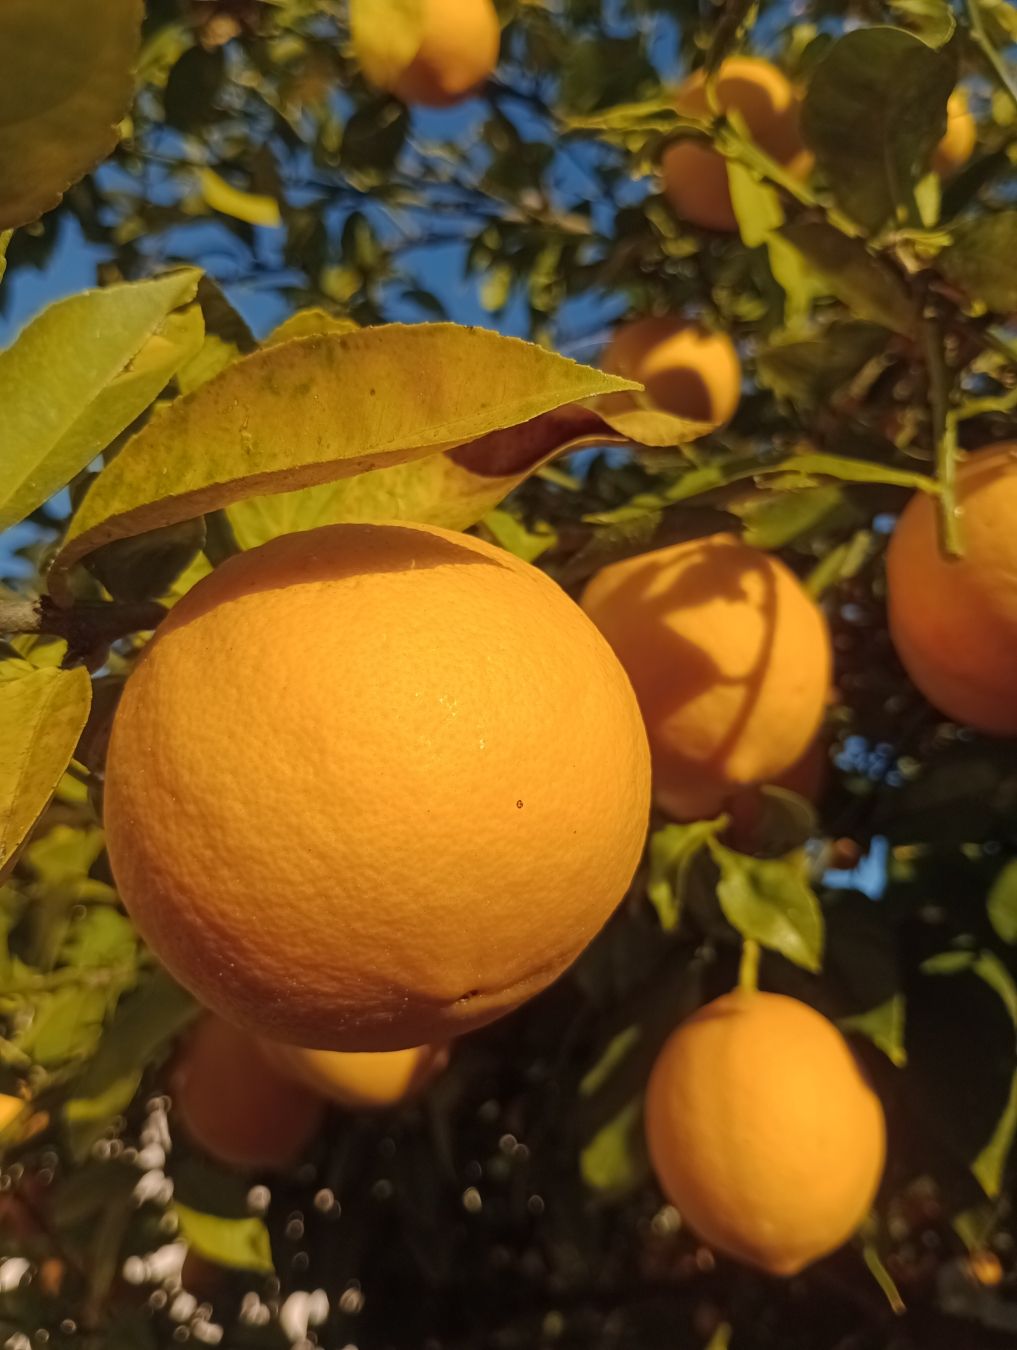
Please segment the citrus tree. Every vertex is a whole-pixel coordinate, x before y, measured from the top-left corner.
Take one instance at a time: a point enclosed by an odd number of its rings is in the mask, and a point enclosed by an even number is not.
[[[0,1329],[5,1346],[140,1350],[177,1344],[451,1350],[685,1346],[714,1350],[991,1350],[1017,1337],[1011,1147],[1017,1124],[1017,331],[1017,19],[1007,0],[726,0],[130,0],[4,0],[0,7],[0,313],[19,315],[0,358]],[[22,318],[35,270],[59,290],[67,251],[97,283]]]

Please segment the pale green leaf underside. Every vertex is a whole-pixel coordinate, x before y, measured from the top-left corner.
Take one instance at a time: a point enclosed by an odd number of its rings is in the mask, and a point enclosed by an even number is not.
[[[0,744],[4,749],[0,762],[0,877],[8,869],[21,843],[49,801],[70,760],[87,717],[91,698],[90,675],[82,668],[67,670],[49,668],[34,671],[17,679],[0,682]]]
[[[194,297],[199,273],[189,268],[152,280],[88,291],[48,306],[0,356],[0,530],[22,519],[72,479],[157,396],[179,366],[199,349],[202,329],[200,311],[167,319],[171,311]]]

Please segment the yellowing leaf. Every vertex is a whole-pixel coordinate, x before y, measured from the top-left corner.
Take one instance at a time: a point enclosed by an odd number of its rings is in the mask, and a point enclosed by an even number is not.
[[[0,530],[25,517],[77,474],[151,403],[175,372],[200,347],[201,315],[194,311],[168,319],[170,311],[194,297],[199,273],[189,268],[152,280],[85,292],[47,308],[0,357],[0,442],[4,453],[0,469]]]
[[[490,476],[515,477],[518,446],[509,431],[584,399],[636,386],[518,340],[450,324],[382,326],[347,334],[328,334],[289,341],[237,361],[147,424],[95,480],[70,524],[67,538],[49,576],[52,593],[66,595],[66,572],[80,558],[107,542],[219,509],[252,495],[313,485],[412,460],[491,437],[509,465],[505,474],[494,464]],[[587,417],[584,433],[602,424],[582,408]],[[497,502],[486,501],[480,515]]]
[[[182,1235],[195,1252],[218,1265],[235,1269],[267,1273],[273,1272],[270,1238],[265,1224],[258,1218],[231,1219],[200,1212],[178,1202],[174,1207]]]
[[[90,677],[85,669],[62,670],[56,668],[35,670],[17,679],[0,682],[0,743],[4,748],[0,763],[0,877],[8,870],[21,843],[51,798],[69,762],[88,715],[91,689]]]
[[[116,146],[119,124],[129,108],[133,94],[132,68],[139,52],[143,0],[5,0],[0,5],[0,228],[26,224],[57,204],[66,189],[102,160]]]
[[[205,167],[198,170],[198,177],[202,195],[207,205],[213,210],[251,224],[273,228],[282,224],[279,205],[275,198],[265,195],[247,192],[233,186],[212,169]]]
[[[354,320],[334,315],[323,309],[315,307],[311,307],[295,312],[275,328],[262,343],[263,348],[294,339],[324,333],[346,333],[358,331],[360,327]]]
[[[423,31],[423,0],[350,0],[349,21],[355,55],[366,78],[372,83],[387,89],[412,60],[420,47]]]

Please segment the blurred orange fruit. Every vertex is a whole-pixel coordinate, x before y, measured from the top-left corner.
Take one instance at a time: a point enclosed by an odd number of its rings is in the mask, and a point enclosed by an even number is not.
[[[1017,489],[1017,443],[1003,443],[979,452],[958,467],[955,490],[965,556],[953,560],[940,549],[936,503],[925,493],[916,493],[900,516],[887,552],[887,588],[890,634],[901,661],[914,684],[943,715],[984,732],[1004,736],[1017,735]]]
[[[778,67],[761,58],[735,56],[722,62],[715,80],[716,99],[721,112],[736,111],[744,121],[755,143],[779,164],[803,179],[810,171],[813,157],[804,149],[799,126],[800,95]],[[661,162],[664,194],[679,217],[701,227],[726,232],[737,232],[725,158],[706,144],[689,138],[672,141],[664,150]],[[702,119],[713,115],[707,98],[705,73],[701,69],[688,78],[677,91],[675,105],[679,112]]]
[[[638,707],[626,675],[600,633],[562,589],[534,567],[476,538],[413,525],[341,525],[285,536],[228,560],[189,592],[164,621],[128,681],[114,721],[106,773],[105,813],[110,860],[124,901],[156,955],[205,1005],[256,1034],[314,1049],[391,1050],[438,1042],[498,1017],[553,982],[595,935],[624,895],[642,852],[649,805],[649,755]]]
[[[281,1071],[323,1097],[351,1110],[376,1110],[398,1106],[419,1096],[448,1063],[449,1049],[447,1045],[429,1045],[388,1052],[339,1052],[310,1050],[262,1040],[260,1047]]]
[[[963,88],[956,88],[950,96],[947,105],[947,129],[933,153],[932,168],[942,177],[947,177],[959,171],[971,157],[977,141],[977,130],[974,118],[970,110],[967,93]]]
[[[680,821],[717,815],[736,791],[781,776],[802,756],[820,728],[830,682],[831,648],[824,616],[793,575],[779,560],[723,533],[658,549],[605,567],[590,580],[582,598],[583,606],[613,646],[632,681],[645,719],[653,758],[654,797],[663,810]]]
[[[680,417],[717,426],[730,421],[739,403],[742,371],[734,344],[726,334],[705,329],[699,325],[675,319],[648,316],[621,325],[614,334],[603,356],[603,370],[644,384],[646,400],[656,408]],[[635,406],[635,397],[623,394],[615,396],[627,406]]]
[[[422,29],[419,47],[409,63],[388,77],[380,72],[373,72],[374,81],[407,103],[440,108],[452,106],[470,95],[491,76],[499,60],[500,26],[493,0],[422,0]]]
[[[779,995],[738,991],[711,1002],[682,1024],[666,1043],[653,1068],[646,1096],[646,1131],[652,1164],[664,1193],[695,1232],[719,1251],[778,1275],[791,1275],[845,1242],[866,1217],[880,1183],[885,1157],[885,1124],[881,1104],[842,1035],[833,1024],[804,1003]]]

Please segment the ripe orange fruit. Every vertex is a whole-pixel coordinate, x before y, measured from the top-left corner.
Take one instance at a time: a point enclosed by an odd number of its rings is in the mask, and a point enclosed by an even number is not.
[[[959,87],[950,95],[947,105],[947,127],[933,154],[932,167],[941,177],[947,177],[959,171],[971,157],[977,141],[977,130],[974,118],[969,107],[967,92]]]
[[[622,325],[614,334],[603,356],[603,370],[644,384],[648,401],[658,409],[689,419],[718,426],[730,420],[737,408],[740,396],[741,368],[735,346],[726,334],[705,329],[699,325],[662,317],[645,317]],[[617,395],[629,407],[636,402],[630,394]]]
[[[887,556],[887,589],[890,637],[911,680],[936,708],[946,716],[990,734],[1017,735],[1017,443],[995,445],[975,455],[958,467],[956,491],[964,549],[963,559],[950,559],[940,550],[935,503],[925,494],[917,493],[904,509],[891,539]]]
[[[9,1129],[25,1109],[26,1102],[18,1096],[6,1094],[0,1094],[0,1138]]]
[[[165,620],[130,677],[114,721],[107,766],[105,815],[110,859],[122,896],[153,951],[205,1005],[257,1034],[314,1049],[389,1050],[444,1040],[498,1017],[553,982],[594,936],[625,893],[641,854],[648,814],[650,757],[632,688],[606,642],[570,598],[544,574],[494,546],[449,531],[408,525],[341,525],[285,536],[228,560],[189,592]]]
[[[306,1086],[320,1096],[352,1110],[376,1110],[398,1106],[417,1097],[446,1066],[449,1058],[448,1045],[429,1045],[388,1052],[337,1052],[310,1050],[262,1040],[260,1047],[281,1072]]]
[[[175,1117],[192,1143],[219,1162],[242,1169],[287,1168],[299,1159],[324,1120],[325,1106],[316,1095],[281,1072],[263,1055],[253,1037],[215,1016],[206,1014],[193,1026],[174,1059],[168,1079]]]
[[[737,991],[709,1003],[679,1027],[664,1046],[652,1071],[646,1095],[646,1132],[652,1164],[664,1192],[698,1236],[728,1255],[778,1275],[791,1275],[843,1243],[865,1218],[878,1188],[885,1158],[885,1124],[880,1102],[839,1030],[809,1006],[785,996]]]
[[[499,61],[500,27],[493,0],[422,0],[422,31],[420,44],[410,63],[390,76],[379,71],[371,73],[375,82],[407,103],[441,108],[454,105],[469,96],[490,77]]]
[[[807,177],[813,160],[804,147],[799,128],[800,96],[786,76],[771,63],[758,57],[730,57],[721,64],[715,86],[720,111],[738,111],[758,146],[797,176]],[[678,216],[698,226],[719,231],[737,232],[737,224],[729,188],[726,161],[719,153],[701,142],[686,139],[673,141],[664,150],[661,162],[665,195]],[[699,118],[711,117],[704,71],[697,71],[680,86],[674,102],[678,112]]]
[[[796,762],[820,728],[830,682],[830,642],[823,614],[783,563],[727,534],[682,542],[607,566],[589,581],[581,603],[616,651],[631,679],[645,718],[653,757],[654,797],[663,810],[678,819],[696,819],[717,814],[738,789],[775,779]]]

